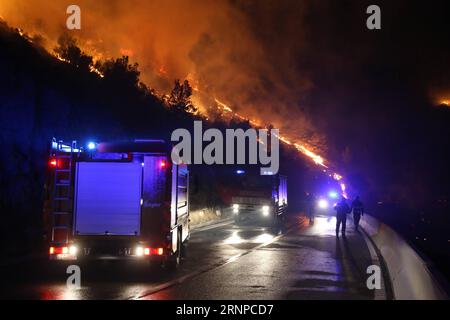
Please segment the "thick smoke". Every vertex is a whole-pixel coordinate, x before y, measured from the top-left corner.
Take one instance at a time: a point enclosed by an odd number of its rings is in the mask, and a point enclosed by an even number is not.
[[[320,148],[324,146],[323,139],[317,132],[309,119],[305,99],[313,84],[299,69],[298,58],[304,46],[304,17],[308,9],[301,1],[235,1],[219,0],[213,1],[199,0],[195,1],[181,0],[133,0],[129,1],[109,0],[46,1],[34,0],[0,0],[0,14],[10,25],[22,28],[25,32],[41,34],[45,39],[44,45],[49,49],[53,48],[58,37],[65,32],[66,9],[69,4],[79,4],[82,15],[82,31],[71,31],[85,51],[100,59],[129,55],[133,62],[139,62],[142,73],[142,81],[161,92],[169,92],[175,79],[189,79],[196,90],[194,100],[204,111],[215,104],[214,98],[218,98],[236,111],[251,119],[256,119],[263,125],[272,124],[289,137]]]
[[[418,199],[421,193],[414,190],[413,185],[422,187],[426,182],[409,173],[423,172],[424,177],[441,177],[448,167],[447,106],[450,102],[450,83],[448,10],[448,1],[436,0],[428,6],[404,0],[393,1],[381,0],[376,2],[382,9],[382,31],[369,31],[366,27],[366,8],[374,2],[367,0],[356,1],[258,0],[78,0],[74,2],[67,0],[0,0],[0,14],[10,25],[44,36],[44,46],[51,51],[57,39],[65,31],[66,9],[69,4],[78,4],[82,11],[82,31],[70,31],[76,37],[84,50],[99,59],[129,55],[132,61],[140,64],[142,79],[146,84],[162,93],[170,92],[174,79],[188,79],[196,90],[194,101],[204,113],[219,100],[241,114],[264,125],[271,123],[291,140],[310,144],[322,151],[325,146],[327,155],[351,183],[375,200],[398,197],[399,192],[406,199]],[[430,195],[434,187],[441,193],[442,186],[430,184]],[[441,104],[441,108],[430,108],[430,104]],[[327,135],[326,147],[321,132]],[[405,162],[413,169],[405,169]]]

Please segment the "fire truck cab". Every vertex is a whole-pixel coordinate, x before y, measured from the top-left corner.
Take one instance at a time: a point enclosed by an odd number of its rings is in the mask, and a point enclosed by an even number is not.
[[[189,174],[186,164],[176,165],[170,161],[171,147],[162,140],[139,140],[119,142],[89,143],[80,148],[74,140],[69,144],[53,139],[51,146],[44,213],[50,260],[136,259],[170,265],[179,265],[183,244],[189,237]]]
[[[233,212],[236,224],[243,220],[251,219],[254,221],[260,221],[265,223],[276,224],[284,218],[288,206],[287,197],[287,177],[279,174],[272,175],[272,174],[261,175],[259,170],[248,170],[237,169],[234,175],[230,175],[234,179],[230,179],[233,188],[231,202],[231,208]]]

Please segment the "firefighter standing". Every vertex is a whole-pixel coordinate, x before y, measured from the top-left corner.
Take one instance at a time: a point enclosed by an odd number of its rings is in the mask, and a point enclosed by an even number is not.
[[[336,237],[339,237],[339,232],[340,226],[342,223],[342,236],[345,237],[346,227],[346,221],[347,215],[351,210],[349,206],[346,201],[345,197],[342,197],[341,201],[335,205],[334,209],[336,210]]]
[[[309,220],[309,223],[312,224],[314,219],[315,200],[315,198],[313,194],[309,193],[307,193],[306,200],[306,204],[307,208],[306,209]]]
[[[353,212],[353,218],[354,222],[355,230],[358,231],[359,223],[361,217],[364,213],[364,209],[363,204],[360,200],[358,195],[352,203],[351,208]]]

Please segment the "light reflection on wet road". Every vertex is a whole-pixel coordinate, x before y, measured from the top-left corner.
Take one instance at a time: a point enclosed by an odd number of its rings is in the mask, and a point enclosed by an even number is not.
[[[82,265],[82,288],[78,290],[67,289],[65,285],[66,277],[64,266],[51,267],[41,262],[29,263],[2,271],[10,275],[2,287],[1,298],[36,299],[374,299],[374,294],[366,288],[366,268],[372,261],[363,237],[349,226],[347,239],[335,239],[335,217],[317,216],[312,226],[302,216],[291,216],[284,227],[276,230],[248,223],[243,223],[237,226],[233,223],[222,224],[215,228],[201,229],[193,233],[187,247],[186,258],[178,270],[172,273],[142,265],[106,262],[96,264]]]

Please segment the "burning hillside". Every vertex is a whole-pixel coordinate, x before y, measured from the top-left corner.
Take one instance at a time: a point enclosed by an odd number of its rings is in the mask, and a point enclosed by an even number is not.
[[[246,14],[255,3],[249,2],[232,4],[228,1],[151,1],[135,0],[126,4],[120,1],[90,1],[82,0],[77,3],[81,9],[82,21],[82,30],[72,32],[70,36],[76,38],[76,44],[83,52],[77,53],[93,58],[88,63],[89,70],[103,78],[103,74],[97,63],[113,57],[125,55],[140,65],[142,81],[159,92],[170,92],[174,79],[188,79],[192,87],[192,100],[195,106],[189,110],[208,120],[212,119],[248,121],[251,126],[263,128],[271,125],[280,129],[282,141],[296,149],[310,159],[332,177],[334,173],[327,168],[331,165],[317,153],[325,151],[324,137],[316,131],[302,105],[302,97],[313,84],[295,69],[294,53],[298,53],[302,46],[295,42],[278,39],[276,43],[266,42],[255,29],[254,23]],[[62,36],[68,32],[65,25],[68,1],[62,0],[45,3],[33,0],[16,0],[12,1],[0,1],[0,15],[11,25],[25,31],[21,31],[30,41],[42,46],[60,61],[75,63],[55,49],[64,40]],[[265,11],[269,9],[270,3],[266,3],[259,8],[268,28],[275,24],[287,30],[302,27],[301,19],[294,25],[279,25],[280,21],[272,21]],[[301,4],[291,7],[300,18],[306,7]],[[162,94],[163,98],[170,104],[170,94]],[[277,45],[278,49],[274,51],[273,45]]]

